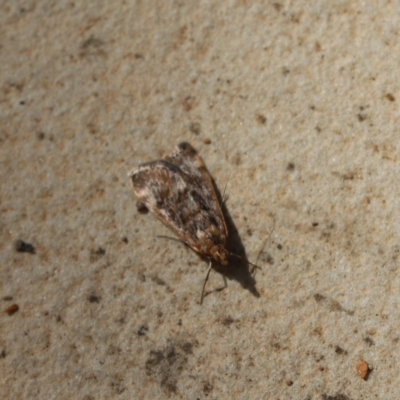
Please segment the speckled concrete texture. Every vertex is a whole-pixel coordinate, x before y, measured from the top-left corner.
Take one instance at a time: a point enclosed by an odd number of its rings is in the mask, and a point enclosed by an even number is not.
[[[332,1],[328,2],[285,1],[104,1],[88,2],[33,0],[0,3],[0,176],[0,399],[264,399],[341,400],[399,398],[400,322],[400,165],[400,80],[400,6],[395,2]],[[226,289],[221,274],[212,271],[203,306],[198,303],[208,264],[180,243],[156,237],[171,234],[152,214],[139,214],[127,173],[141,163],[159,158],[184,139],[200,151],[221,192],[227,184],[225,204],[249,259],[262,267],[246,280],[231,264]],[[254,279],[253,291],[247,283]]]

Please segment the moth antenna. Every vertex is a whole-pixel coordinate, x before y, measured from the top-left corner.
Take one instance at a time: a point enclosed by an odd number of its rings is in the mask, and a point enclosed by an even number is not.
[[[261,269],[261,267],[249,261],[243,257],[238,255],[234,253],[230,253],[230,255],[234,256],[244,261],[250,265],[258,269]]]
[[[269,233],[262,246],[258,254],[256,260],[256,264],[258,261],[260,256],[264,250],[264,249],[272,234],[275,228],[276,221],[274,217],[274,219],[273,226],[270,233]],[[254,273],[254,270],[253,271]]]
[[[206,277],[203,284],[201,296],[200,305],[202,305],[204,296],[205,287],[207,282],[209,278],[210,273],[212,268],[212,261],[210,261],[209,267],[207,272]]]

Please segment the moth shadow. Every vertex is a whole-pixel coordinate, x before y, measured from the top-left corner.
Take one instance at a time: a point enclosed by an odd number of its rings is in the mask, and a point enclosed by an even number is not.
[[[221,208],[224,215],[228,233],[228,237],[227,250],[231,253],[228,266],[224,266],[217,263],[213,262],[212,266],[214,270],[221,274],[224,278],[224,280],[236,280],[244,289],[248,290],[253,295],[258,298],[261,296],[256,287],[256,281],[254,275],[254,267],[250,264],[243,244],[236,226],[227,208],[226,203],[222,199],[221,195],[217,187],[214,183],[220,202]],[[215,290],[218,291],[222,290],[226,287]],[[209,291],[205,296],[210,293]]]

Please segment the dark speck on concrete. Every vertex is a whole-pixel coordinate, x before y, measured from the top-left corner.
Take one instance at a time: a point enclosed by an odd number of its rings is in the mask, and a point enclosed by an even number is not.
[[[14,246],[15,250],[18,252],[23,253],[36,254],[36,252],[35,247],[31,244],[24,241],[20,239],[19,239],[15,241]]]

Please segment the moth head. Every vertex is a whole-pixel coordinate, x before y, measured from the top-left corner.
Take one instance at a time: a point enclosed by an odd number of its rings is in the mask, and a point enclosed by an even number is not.
[[[197,153],[195,149],[188,143],[187,142],[183,142],[179,144],[178,145],[178,151],[187,155],[193,155]]]
[[[214,246],[211,250],[211,257],[216,261],[222,265],[228,265],[228,261],[230,253],[229,254],[228,250],[221,246]]]

